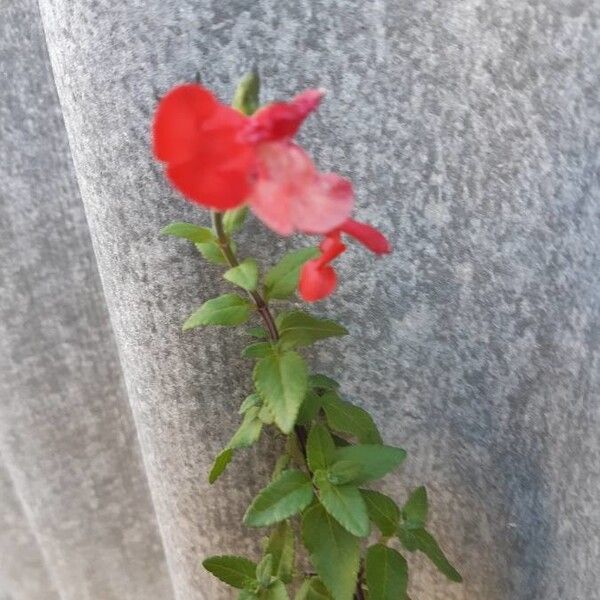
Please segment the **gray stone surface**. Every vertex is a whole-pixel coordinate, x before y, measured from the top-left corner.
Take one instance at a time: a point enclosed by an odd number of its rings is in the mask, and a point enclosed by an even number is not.
[[[0,576],[6,576],[11,600],[113,600],[170,599],[172,592],[122,377],[82,207],[48,59],[37,4],[27,1],[3,5],[0,10],[2,78],[0,89],[1,160],[0,251],[0,449],[15,489],[4,484],[0,500],[7,522],[0,534]],[[31,528],[29,535],[15,513],[17,498]],[[39,554],[45,562],[52,587],[42,579]]]
[[[411,453],[403,478],[390,478],[388,486],[402,496],[408,486],[424,482],[431,489],[434,529],[466,577],[464,586],[449,585],[417,559],[411,596],[433,600],[578,600],[598,597],[596,567],[600,558],[600,368],[600,110],[598,101],[600,40],[598,3],[579,0],[368,0],[257,0],[151,0],[122,3],[111,0],[40,0],[42,18],[75,166],[177,600],[210,600],[230,597],[198,565],[205,553],[251,550],[255,539],[235,524],[266,473],[253,451],[240,458],[220,485],[209,489],[204,476],[212,458],[234,428],[233,410],[250,386],[247,367],[238,356],[243,342],[235,332],[202,331],[181,335],[178,324],[202,300],[224,289],[216,268],[203,265],[188,247],[156,236],[160,227],[174,218],[207,219],[169,189],[149,152],[149,121],[158,95],[197,72],[226,99],[241,73],[257,63],[265,79],[264,98],[283,97],[311,84],[326,87],[330,96],[301,137],[323,167],[335,169],[354,179],[359,196],[358,216],[381,227],[391,236],[396,253],[377,263],[358,248],[339,261],[342,284],[337,295],[317,310],[342,316],[355,336],[320,348],[312,357],[314,364],[342,378],[347,396],[371,409],[389,441],[404,445]],[[252,223],[241,247],[272,262],[285,245]],[[24,263],[47,242],[39,235],[27,249],[10,253]],[[36,344],[30,329],[18,341]],[[80,313],[78,297],[65,310]],[[82,324],[73,339],[86,338]],[[61,306],[54,290],[52,309]]]
[[[35,536],[35,531],[31,527],[28,519],[23,510],[23,506],[16,493],[10,475],[0,459],[0,557],[0,599],[5,600],[60,600],[52,583]]]

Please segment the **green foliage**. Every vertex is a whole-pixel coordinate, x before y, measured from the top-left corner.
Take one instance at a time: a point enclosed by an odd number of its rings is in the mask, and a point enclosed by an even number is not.
[[[371,520],[379,529],[384,536],[389,537],[393,536],[397,532],[400,518],[400,510],[395,502],[387,496],[379,492],[372,490],[360,490],[366,504],[369,517]]]
[[[247,205],[226,211],[223,217],[223,223],[224,229],[227,235],[230,236],[242,227],[247,217],[249,210]]]
[[[315,568],[317,573],[335,600],[352,600],[354,593],[359,568],[360,556],[359,538],[355,537],[343,528],[320,504],[316,504],[304,512],[302,520],[302,536],[303,542],[309,553],[310,559]]]
[[[187,319],[183,326],[184,331],[203,325],[213,325],[232,326],[239,325],[248,320],[252,310],[252,304],[247,300],[235,294],[229,293],[207,301]]]
[[[318,470],[314,476],[314,482],[318,489],[319,500],[327,512],[337,520],[339,524],[350,533],[358,537],[366,537],[370,532],[369,520],[365,503],[358,489],[351,485],[333,485],[328,478],[327,471]]]
[[[233,451],[230,447],[222,451],[216,458],[209,474],[209,483],[212,484],[221,476],[231,461],[233,457]]]
[[[295,352],[290,351],[264,357],[256,364],[253,375],[255,387],[260,395],[273,412],[275,422],[284,433],[290,433],[294,426],[299,409],[307,390],[308,382],[307,367],[302,357]]]
[[[262,591],[259,596],[259,600],[290,600],[288,595],[284,584],[280,581],[274,581],[268,588]]]
[[[410,495],[402,510],[402,516],[408,528],[417,528],[424,527],[427,521],[428,507],[428,501],[426,489],[423,485],[415,489]]]
[[[334,431],[351,435],[356,437],[360,443],[367,444],[381,444],[382,440],[381,436],[371,416],[363,409],[348,402],[341,399],[336,392],[331,391],[321,396],[322,404],[327,420],[329,427]]]
[[[309,377],[309,386],[314,389],[321,390],[338,390],[341,385],[331,378],[325,375],[321,374],[314,374]]]
[[[268,333],[266,329],[264,327],[260,326],[256,326],[248,329],[247,333],[252,337],[260,339],[265,339],[268,337]]]
[[[321,398],[318,394],[311,390],[309,390],[306,394],[301,405],[296,421],[297,424],[302,425],[309,425],[316,417],[322,405]]]
[[[301,268],[305,262],[319,255],[319,249],[314,248],[305,248],[291,252],[286,255],[273,267],[266,274],[264,280],[264,288],[266,299],[283,299],[287,298],[293,294],[297,287]]]
[[[423,528],[419,528],[411,529],[405,526],[401,526],[399,530],[399,538],[406,549],[412,552],[418,550],[425,554],[437,568],[442,573],[450,580],[458,583],[462,582],[462,577],[448,560],[435,539],[428,531]]]
[[[258,564],[256,568],[256,578],[258,581],[260,586],[265,588],[268,587],[271,582],[271,578],[273,570],[273,559],[272,555],[267,553],[263,558]]]
[[[232,102],[232,106],[244,114],[248,116],[252,115],[259,107],[260,79],[258,74],[255,70],[246,74],[242,79],[236,88]]]
[[[295,598],[295,600],[332,600],[332,597],[322,582],[318,577],[313,577],[306,580],[303,584]]]
[[[368,548],[366,559],[366,578],[369,591],[369,600],[406,600],[408,580],[408,567],[405,558],[395,550],[381,544],[377,544]]]
[[[239,590],[238,600],[290,600],[286,586],[300,587],[294,600],[352,600],[359,595],[369,600],[407,600],[408,568],[403,555],[387,545],[396,539],[410,552],[421,551],[452,581],[462,581],[427,528],[428,498],[424,487],[415,488],[401,510],[393,499],[378,491],[359,488],[394,471],[407,456],[404,450],[384,445],[378,428],[366,410],[341,398],[338,382],[323,374],[309,374],[307,365],[297,350],[327,338],[347,335],[347,330],[331,319],[318,318],[300,310],[281,311],[276,317],[269,313],[268,299],[286,299],[294,293],[303,263],[320,254],[317,248],[306,248],[288,253],[260,281],[258,264],[253,258],[237,259],[233,235],[241,229],[248,214],[247,205],[214,215],[214,230],[187,223],[171,223],[161,233],[190,240],[209,262],[230,266],[222,277],[245,291],[252,301],[232,292],[207,301],[185,321],[184,330],[206,325],[242,325],[254,314],[263,318],[263,326],[251,326],[246,333],[256,340],[243,350],[242,356],[256,361],[253,372],[254,391],[240,405],[241,423],[225,448],[216,458],[209,475],[211,485],[223,474],[237,450],[256,444],[265,429],[276,428],[286,436],[285,450],[274,466],[270,483],[255,496],[244,517],[244,524],[253,527],[272,527],[265,539],[263,557],[257,562],[237,556],[217,556],[206,559],[203,565],[220,580]],[[235,95],[235,107],[249,115],[258,107],[258,79],[252,74],[243,81]],[[312,565],[303,581],[296,565],[295,522],[301,518],[301,537]],[[380,543],[369,546],[361,562],[361,549],[373,523],[381,533]]]
[[[235,433],[229,443],[227,448],[234,449],[248,447],[257,442],[260,436],[263,424],[259,417],[260,407],[258,406],[253,406],[244,413],[244,417],[242,423],[239,428]]]
[[[217,241],[211,241],[204,243],[195,243],[196,248],[208,262],[219,265],[227,265],[227,259]]]
[[[273,557],[272,569],[275,576],[285,583],[290,583],[292,580],[294,565],[294,533],[292,528],[287,520],[281,522],[275,527],[268,540],[265,552],[269,554]]]
[[[192,224],[183,222],[173,222],[162,229],[160,233],[163,235],[168,235],[189,240],[190,241],[196,243],[209,243],[215,240],[214,234],[210,229]]]
[[[352,461],[343,461],[343,460],[335,463],[330,466],[327,471],[327,478],[329,482],[335,485],[343,485],[352,482],[361,475],[362,468],[360,464]]]
[[[259,527],[271,525],[295,515],[309,505],[313,498],[313,490],[310,480],[303,472],[296,470],[287,470],[260,492],[248,509],[244,517],[244,523],[249,526]]]
[[[313,473],[320,470],[326,470],[333,461],[335,454],[335,446],[330,433],[324,425],[317,423],[311,428],[308,436],[306,453],[308,465]]]
[[[236,266],[231,268],[224,273],[223,277],[230,282],[248,291],[252,291],[256,290],[258,282],[258,267],[256,261],[253,259],[248,258]]]
[[[331,320],[325,319],[320,319],[301,311],[294,311],[284,315],[278,323],[279,327],[280,337],[279,345],[283,348],[294,348],[309,345],[317,341],[331,337],[347,335],[348,331],[345,328]]]
[[[342,461],[351,461],[359,464],[361,469],[358,475],[353,481],[357,485],[380,478],[392,471],[402,463],[406,457],[406,452],[402,449],[380,445],[352,445],[345,447],[336,449],[335,454],[335,462]]]
[[[269,342],[258,342],[249,345],[242,351],[242,356],[246,358],[263,358],[273,353],[274,349],[273,345]]]
[[[261,401],[260,397],[256,394],[251,394],[244,400],[240,406],[239,411],[238,409],[239,414],[243,414],[247,411],[254,406],[261,406]]]
[[[245,558],[236,556],[212,556],[203,561],[203,566],[216,577],[234,588],[241,589],[247,588],[253,585],[256,581],[256,572],[257,564]]]

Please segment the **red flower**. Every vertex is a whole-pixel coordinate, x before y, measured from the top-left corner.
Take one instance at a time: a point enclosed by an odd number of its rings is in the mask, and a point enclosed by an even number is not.
[[[289,102],[276,102],[262,108],[255,113],[243,134],[244,139],[253,143],[289,139],[293,138],[308,115],[317,108],[324,94],[322,90],[309,89],[299,94]]]
[[[334,290],[337,284],[337,276],[335,271],[329,263],[336,258],[346,250],[346,246],[341,240],[341,233],[345,233],[358,240],[370,250],[377,254],[385,254],[391,252],[391,247],[385,236],[372,226],[349,219],[338,228],[328,233],[320,244],[321,256],[306,262],[301,271],[299,286],[299,291],[302,298],[309,302],[314,302],[329,296]]]
[[[247,122],[247,118],[232,108],[219,103],[209,91],[197,85],[189,84],[174,88],[161,101],[157,110],[153,126],[154,152],[156,157],[167,164],[167,176],[176,188],[191,201],[213,209],[226,210],[241,205],[251,192],[250,172],[255,162],[255,153],[252,145],[241,140],[239,133]]]
[[[288,102],[277,102],[265,107],[249,118],[229,107],[219,103],[209,91],[197,85],[177,86],[162,99],[154,120],[154,153],[159,160],[167,163],[167,176],[174,185],[189,200],[213,209],[226,210],[247,202],[258,217],[269,227],[284,236],[297,231],[308,233],[324,233],[340,225],[349,217],[353,204],[353,190],[350,182],[334,174],[319,172],[310,158],[292,139],[307,116],[316,109],[323,95],[321,90],[307,90]]]

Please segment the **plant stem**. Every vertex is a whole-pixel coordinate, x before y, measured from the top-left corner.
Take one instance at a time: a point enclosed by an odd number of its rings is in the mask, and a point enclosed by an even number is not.
[[[214,231],[217,236],[219,246],[228,263],[232,268],[240,265],[231,247],[229,238],[224,230],[223,221],[223,213],[212,210],[212,216]],[[248,293],[256,305],[258,312],[262,318],[272,341],[277,341],[279,337],[275,321],[266,301],[260,293],[256,291],[249,291]]]
[[[240,264],[231,246],[229,238],[225,231],[223,223],[223,212],[212,211],[213,228],[217,237],[219,246],[228,263],[231,267],[235,267]],[[249,291],[248,293],[254,302],[268,332],[270,339],[275,343],[279,338],[279,334],[276,323],[265,298],[257,291]],[[308,469],[306,445],[308,434],[307,430],[304,426],[296,425],[294,430]],[[362,566],[358,576],[355,596],[355,600],[365,600],[364,591],[362,587]]]

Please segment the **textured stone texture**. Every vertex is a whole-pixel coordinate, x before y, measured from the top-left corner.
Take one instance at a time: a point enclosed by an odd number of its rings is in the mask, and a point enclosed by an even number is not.
[[[0,599],[5,600],[60,600],[51,581],[33,531],[30,527],[29,521],[23,511],[23,507],[17,496],[13,486],[12,481],[4,464],[0,461],[0,555],[2,559],[0,563]]]
[[[2,143],[0,223],[2,228],[0,251],[0,447],[15,489],[3,482],[0,499],[7,523],[0,533],[0,577],[6,577],[11,600],[131,600],[172,598],[169,579],[118,360],[77,186],[46,50],[37,4],[27,1],[2,6],[0,49],[3,76],[0,88],[0,127]],[[17,512],[17,497],[32,530],[28,533]],[[48,576],[41,572],[40,552],[47,567]]]
[[[234,428],[233,409],[250,386],[247,367],[238,356],[243,342],[236,333],[204,331],[181,335],[178,324],[201,300],[225,289],[215,268],[203,265],[186,245],[156,237],[160,227],[174,218],[207,219],[170,191],[149,152],[148,127],[156,95],[200,72],[202,79],[226,99],[241,73],[257,63],[265,79],[264,98],[284,97],[308,85],[324,86],[330,94],[322,110],[307,124],[302,137],[321,165],[353,177],[360,197],[358,215],[389,232],[397,251],[378,263],[358,249],[339,261],[344,278],[337,297],[317,308],[324,313],[340,313],[355,336],[320,348],[313,363],[341,378],[348,396],[373,411],[387,438],[411,451],[404,476],[388,482],[400,496],[408,486],[424,481],[431,490],[435,531],[466,577],[464,586],[449,585],[417,558],[411,596],[433,600],[578,600],[598,597],[596,567],[600,558],[600,280],[600,110],[598,101],[600,40],[598,4],[581,0],[257,0],[151,0],[122,3],[111,0],[40,0],[43,22],[74,161],[177,600],[217,600],[230,597],[201,570],[198,559],[208,553],[252,549],[254,540],[236,526],[250,497],[266,476],[253,451],[237,459],[234,469],[213,489],[204,477],[211,459]],[[285,245],[252,223],[241,246],[271,262]]]

